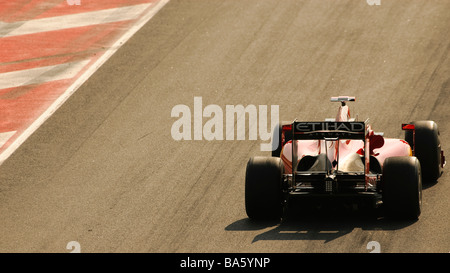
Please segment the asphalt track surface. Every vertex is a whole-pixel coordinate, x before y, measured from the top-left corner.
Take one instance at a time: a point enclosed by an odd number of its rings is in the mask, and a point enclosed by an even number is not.
[[[450,1],[381,1],[381,6],[369,6],[366,1],[265,1],[172,0],[110,59],[0,167],[0,252],[70,252],[65,248],[70,241],[78,241],[83,252],[368,252],[367,243],[377,240],[383,252],[450,252],[450,197],[450,177],[448,169],[438,182],[424,187],[422,215],[418,221],[394,222],[383,218],[365,217],[359,213],[304,215],[278,223],[254,223],[247,219],[244,204],[244,182],[246,162],[250,156],[270,154],[260,151],[261,140],[174,141],[171,135],[171,126],[178,119],[170,117],[174,105],[183,104],[193,109],[194,96],[202,97],[203,105],[216,104],[225,109],[225,105],[279,105],[281,120],[319,120],[336,115],[337,105],[328,101],[332,95],[355,95],[358,100],[350,105],[352,113],[362,120],[369,118],[375,130],[384,132],[387,137],[402,138],[401,123],[417,120],[434,120],[439,124],[443,149],[450,152],[450,35]]]

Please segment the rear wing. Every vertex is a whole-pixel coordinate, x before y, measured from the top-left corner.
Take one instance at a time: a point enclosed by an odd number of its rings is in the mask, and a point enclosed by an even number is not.
[[[357,99],[353,96],[354,97],[348,96],[339,96],[337,97],[331,97],[330,101],[333,102],[341,102],[350,101],[354,101]]]
[[[317,139],[333,138],[344,139],[354,139],[365,140],[366,126],[365,122],[295,122],[291,125],[292,127],[292,135],[294,140],[304,140],[308,139],[312,140]]]
[[[296,170],[297,160],[297,144],[295,140],[332,140],[349,139],[366,141],[366,133],[368,129],[365,122],[357,122],[353,121],[349,122],[302,122],[294,121],[293,123],[282,127],[282,131],[283,137],[286,133],[290,132],[292,136],[292,146],[293,144],[292,152],[293,166],[292,171]]]
[[[369,161],[370,157],[369,150],[369,144],[368,133],[371,127],[365,122],[356,121],[336,122],[302,122],[294,121],[293,123],[282,127],[283,131],[283,135],[289,131],[292,133],[292,171],[293,179],[292,181],[295,185],[295,175],[298,163],[297,146],[297,142],[294,140],[326,140],[324,141],[333,140],[331,141],[340,140],[346,140],[350,139],[355,140],[360,140],[364,141],[365,170],[364,171],[366,178],[366,189],[369,182]]]

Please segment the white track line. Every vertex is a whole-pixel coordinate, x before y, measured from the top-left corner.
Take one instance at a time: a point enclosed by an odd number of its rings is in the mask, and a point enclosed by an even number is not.
[[[152,4],[149,3],[147,4],[142,4],[118,8],[106,9],[107,10],[94,11],[76,14],[58,16],[47,18],[37,19],[26,21],[18,27],[3,36],[3,37],[7,37],[31,34],[53,31],[71,28],[90,26],[100,24],[131,20],[136,18]]]
[[[153,7],[135,24],[108,50],[92,65],[82,75],[37,119],[9,146],[0,155],[0,164],[2,164],[22,143],[42,125],[64,102],[103,64],[128,40],[160,10],[163,6],[169,2],[169,0],[161,0]]]

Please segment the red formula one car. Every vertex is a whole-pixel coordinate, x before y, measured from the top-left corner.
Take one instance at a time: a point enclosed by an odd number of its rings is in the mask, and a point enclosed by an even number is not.
[[[384,138],[383,134],[374,132],[367,121],[363,122],[350,118],[347,101],[355,101],[355,97],[342,96],[331,98],[331,102],[341,102],[336,119],[314,122],[297,121],[281,124],[274,130],[272,157],[253,157],[248,161],[245,180],[245,204],[248,217],[254,219],[281,219],[283,212],[293,199],[324,201],[340,199],[357,203],[362,202],[378,207],[383,207],[386,216],[400,219],[417,219],[421,213],[422,197],[422,181],[436,181],[441,176],[445,162],[444,154],[441,148],[437,124],[432,121],[419,121],[401,125],[405,133],[405,139]]]

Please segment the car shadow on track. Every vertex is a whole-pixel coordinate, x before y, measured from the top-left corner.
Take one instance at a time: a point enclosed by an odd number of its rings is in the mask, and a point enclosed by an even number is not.
[[[319,210],[297,211],[289,213],[280,221],[257,221],[246,218],[238,220],[227,226],[224,230],[231,231],[251,231],[264,230],[264,232],[255,236],[252,243],[263,240],[320,240],[326,243],[351,233],[354,229],[371,230],[398,230],[414,224],[416,221],[407,220],[397,221],[387,219],[380,215],[378,211],[374,210],[340,211],[333,209]]]

